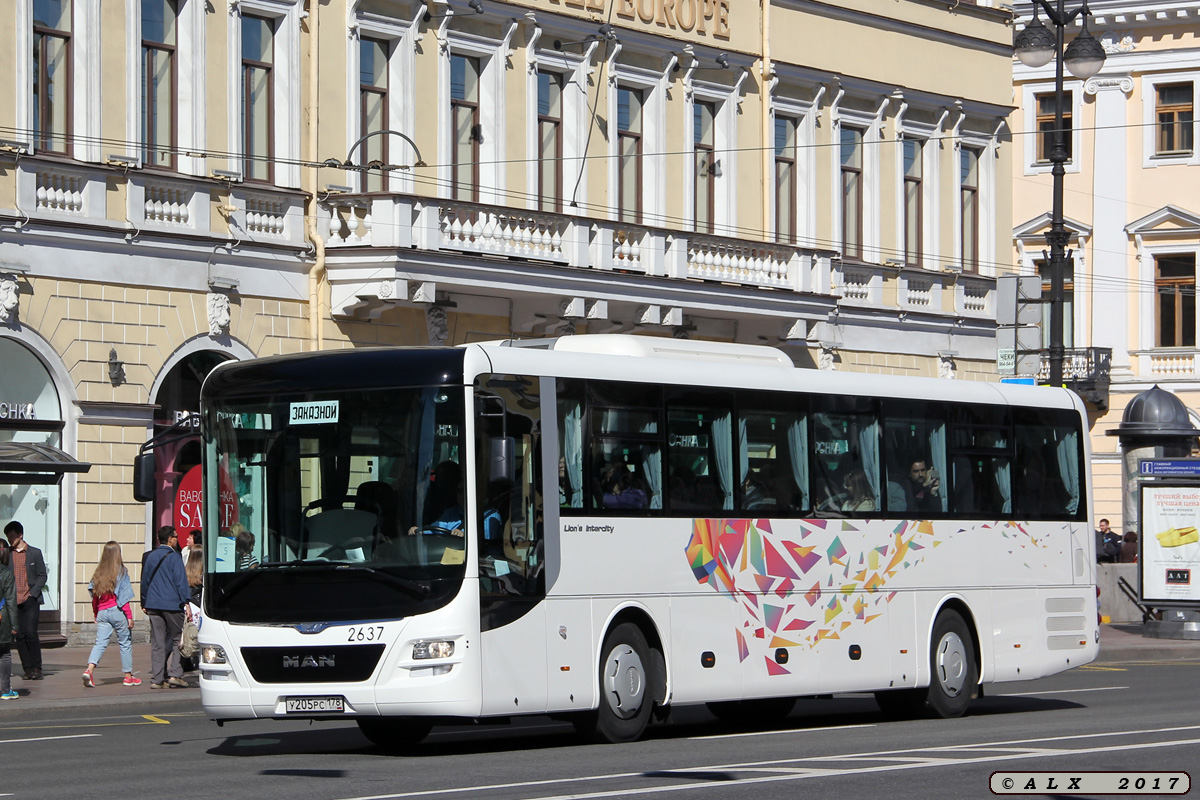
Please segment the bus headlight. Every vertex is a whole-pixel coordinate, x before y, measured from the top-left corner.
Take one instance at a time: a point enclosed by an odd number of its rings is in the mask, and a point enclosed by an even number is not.
[[[207,665],[220,665],[227,664],[227,657],[223,648],[219,645],[212,644],[208,645],[204,645],[201,650],[201,663]]]
[[[454,642],[450,641],[423,641],[414,643],[412,656],[414,660],[418,660],[442,658],[448,658],[452,656],[454,652]]]

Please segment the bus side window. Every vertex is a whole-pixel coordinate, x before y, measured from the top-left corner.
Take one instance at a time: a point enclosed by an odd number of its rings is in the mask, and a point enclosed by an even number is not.
[[[1018,517],[1030,519],[1078,519],[1083,488],[1080,446],[1077,417],[1069,411],[1019,409],[1014,412],[1016,445],[1015,512]]]
[[[736,478],[734,471],[732,423],[732,396],[726,393],[712,391],[701,394],[692,392],[673,392],[667,399],[668,493],[670,511],[687,516],[728,515],[734,507]]]
[[[988,518],[1011,518],[1013,507],[1012,442],[1011,418],[1008,408],[964,405],[955,410],[955,418],[950,427],[950,449],[953,466],[953,483],[950,494],[955,513]]]
[[[798,515],[810,508],[810,477],[808,420],[803,396],[771,392],[743,391],[737,395],[738,417],[736,431],[739,486],[739,507],[745,515]]]
[[[591,510],[618,514],[663,509],[663,451],[662,390],[660,385],[588,381],[585,432],[590,448],[590,475],[584,475],[591,487],[587,493]]]
[[[584,385],[582,381],[564,380],[557,381],[557,405],[559,448],[558,472],[559,504],[561,508],[580,509],[584,507],[585,486],[584,481],[584,433],[583,426],[584,404]]]
[[[950,484],[947,458],[945,413],[937,404],[920,401],[884,400],[884,458],[886,474],[885,491],[886,510],[892,515],[920,517],[947,512]]]
[[[813,420],[812,471],[815,494],[813,500],[814,510],[835,516],[876,514],[882,509],[879,464],[879,427],[878,404],[871,399],[826,395],[817,398]]]

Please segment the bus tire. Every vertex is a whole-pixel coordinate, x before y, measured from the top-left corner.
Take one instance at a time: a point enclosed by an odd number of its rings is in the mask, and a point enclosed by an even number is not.
[[[719,720],[742,725],[768,725],[780,722],[788,717],[795,707],[796,697],[780,697],[778,698],[763,698],[732,701],[711,702],[706,704],[707,709]]]
[[[931,678],[925,704],[927,712],[932,716],[943,718],[956,718],[963,715],[977,692],[979,677],[971,632],[960,614],[954,610],[946,609],[939,614],[934,624],[930,655]]]
[[[376,746],[388,752],[401,752],[418,744],[426,737],[433,727],[433,721],[427,718],[417,717],[362,717],[356,720],[363,735]]]
[[[605,743],[622,743],[635,741],[641,737],[647,726],[653,706],[652,677],[652,663],[650,649],[640,628],[636,624],[625,622],[613,628],[605,638],[601,651],[598,676],[600,701],[597,710],[575,717],[576,730],[593,741]]]

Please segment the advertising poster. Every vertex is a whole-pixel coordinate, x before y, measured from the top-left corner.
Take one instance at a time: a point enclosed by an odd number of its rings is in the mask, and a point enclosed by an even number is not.
[[[1200,603],[1200,485],[1176,486],[1153,484],[1142,486],[1140,549],[1141,594],[1144,602],[1161,605]]]

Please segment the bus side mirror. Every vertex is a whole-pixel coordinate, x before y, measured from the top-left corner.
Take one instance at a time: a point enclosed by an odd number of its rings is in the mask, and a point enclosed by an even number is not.
[[[511,437],[491,437],[490,441],[489,464],[489,482],[495,482],[499,481],[511,484],[515,483],[515,440]]]
[[[133,480],[133,494],[136,501],[143,502],[150,502],[154,500],[156,495],[155,476],[155,455],[152,449],[136,455],[134,463]]]

